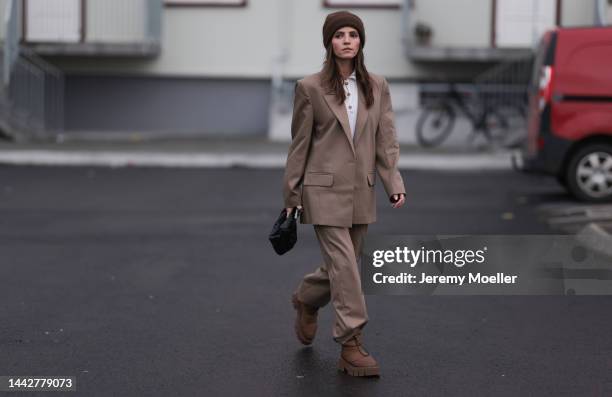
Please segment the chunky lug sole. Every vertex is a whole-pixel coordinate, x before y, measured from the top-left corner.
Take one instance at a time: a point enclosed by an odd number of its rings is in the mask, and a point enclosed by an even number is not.
[[[312,344],[314,338],[308,338],[301,332],[301,328],[299,324],[299,319],[302,314],[302,307],[299,302],[296,294],[292,294],[292,303],[294,308],[297,312],[297,316],[294,325],[295,332],[298,339],[302,344],[307,345]]]
[[[363,367],[356,367],[352,365],[348,362],[342,358],[340,358],[338,364],[338,370],[347,373],[348,375],[362,377],[376,376],[380,376],[380,370],[379,366]]]

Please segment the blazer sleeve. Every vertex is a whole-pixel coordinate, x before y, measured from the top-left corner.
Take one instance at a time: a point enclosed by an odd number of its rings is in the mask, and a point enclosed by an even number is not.
[[[289,148],[284,175],[283,190],[284,202],[285,208],[294,207],[302,204],[301,185],[307,160],[312,135],[313,121],[313,111],[310,99],[300,79],[296,84],[291,130],[292,141]]]
[[[405,187],[400,173],[397,167],[398,163],[400,150],[395,127],[394,117],[388,83],[383,77],[381,100],[381,114],[376,134],[376,168],[384,186],[386,192],[389,197],[395,194],[405,193]]]

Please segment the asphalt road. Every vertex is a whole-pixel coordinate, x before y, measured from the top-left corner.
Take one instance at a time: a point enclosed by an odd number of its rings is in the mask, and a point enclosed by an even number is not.
[[[102,396],[318,396],[335,395],[368,396],[612,396],[611,297],[514,297],[366,296],[370,320],[364,332],[366,347],[381,363],[381,379],[353,378],[335,371],[339,348],[331,339],[332,314],[329,306],[321,312],[319,333],[312,347],[303,348],[294,337],[290,295],[304,273],[312,271],[321,257],[311,225],[300,225],[300,241],[295,249],[283,257],[274,255],[266,236],[281,207],[281,170],[217,169],[192,169],[0,167],[0,375],[77,376],[77,391],[65,395]],[[552,232],[534,211],[539,204],[569,199],[553,180],[509,172],[459,173],[417,171],[403,173],[408,192],[407,206],[395,211],[388,206],[379,184],[379,217],[368,233],[435,234],[519,234]]]

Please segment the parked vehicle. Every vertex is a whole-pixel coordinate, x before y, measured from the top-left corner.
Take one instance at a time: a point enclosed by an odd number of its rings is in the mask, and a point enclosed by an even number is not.
[[[545,33],[537,50],[529,96],[528,123],[528,135],[526,143],[514,158],[515,167],[528,172],[541,172],[553,175],[578,199],[593,202],[612,201],[612,27],[586,27],[582,28],[558,28]]]

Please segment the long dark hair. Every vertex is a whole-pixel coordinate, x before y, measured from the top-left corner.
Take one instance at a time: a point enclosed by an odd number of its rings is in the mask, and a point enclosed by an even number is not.
[[[322,71],[322,82],[327,90],[335,92],[339,104],[344,103],[346,97],[343,85],[343,79],[336,61],[336,57],[333,50],[333,44],[330,42],[326,49],[326,55]],[[353,59],[357,83],[365,95],[366,108],[370,108],[374,102],[373,91],[370,76],[365,66],[362,48],[360,47],[357,54]]]

